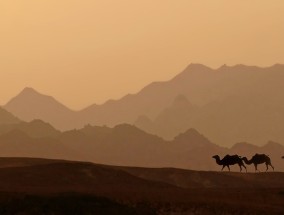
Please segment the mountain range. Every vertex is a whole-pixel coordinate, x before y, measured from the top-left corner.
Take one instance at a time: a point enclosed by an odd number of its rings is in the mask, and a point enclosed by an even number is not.
[[[74,160],[88,161],[105,164],[127,166],[154,167],[172,167],[199,170],[220,170],[220,168],[211,157],[216,154],[222,157],[228,154],[238,154],[249,158],[256,153],[264,153],[270,156],[277,171],[284,171],[283,159],[284,149],[283,145],[274,142],[270,142],[261,147],[246,143],[238,143],[230,148],[221,147],[213,143],[203,135],[194,129],[190,129],[185,132],[180,134],[170,141],[165,140],[155,135],[146,132],[132,125],[126,124],[121,124],[112,128],[105,126],[94,126],[88,125],[80,129],[76,129],[62,132],[53,128],[51,125],[40,120],[36,120],[29,122],[21,122],[13,124],[2,124],[0,127],[0,157],[31,157]],[[233,166],[232,171],[239,171],[239,167]],[[247,169],[254,171],[252,166]],[[263,172],[264,166],[259,168]]]
[[[110,100],[101,105],[94,104],[80,111],[71,110],[50,96],[43,95],[30,88],[26,88],[18,95],[12,99],[3,107],[20,119],[27,121],[39,119],[49,123],[59,130],[79,129],[88,124],[100,126],[105,125],[111,127],[123,123],[134,124],[138,127],[150,133],[158,135],[168,140],[172,140],[177,135],[191,128],[195,128],[214,142],[227,147],[231,146],[235,143],[247,141],[256,145],[262,145],[269,141],[284,142],[284,65],[277,64],[270,67],[263,68],[243,65],[229,66],[224,65],[216,70],[200,64],[190,64],[185,70],[169,81],[151,83],[136,94],[127,95],[118,100]]]

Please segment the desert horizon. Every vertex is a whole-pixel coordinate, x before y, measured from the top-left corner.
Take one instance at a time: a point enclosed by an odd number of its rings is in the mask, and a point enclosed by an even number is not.
[[[15,0],[0,2],[0,215],[70,215],[74,214],[131,215],[284,215],[284,16],[284,1],[276,0],[241,1],[213,0],[145,0],[141,1],[125,0]]]

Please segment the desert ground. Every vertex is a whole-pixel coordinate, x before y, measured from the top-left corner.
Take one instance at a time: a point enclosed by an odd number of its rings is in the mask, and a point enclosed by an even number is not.
[[[142,168],[118,166],[110,166],[84,162],[30,158],[0,158],[0,214],[132,214],[166,215],[181,214],[284,214],[284,172],[245,173],[233,172],[198,171],[170,168]]]

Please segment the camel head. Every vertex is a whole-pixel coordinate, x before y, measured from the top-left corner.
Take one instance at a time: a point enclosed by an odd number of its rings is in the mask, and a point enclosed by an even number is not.
[[[215,159],[219,159],[221,158],[217,155],[213,155],[215,156],[213,156],[211,157]]]
[[[251,164],[249,160],[248,161],[247,157],[242,157],[241,160],[242,160],[247,164]]]
[[[220,159],[219,155],[215,155],[211,157],[215,159],[217,164],[220,165],[222,165],[222,163]]]

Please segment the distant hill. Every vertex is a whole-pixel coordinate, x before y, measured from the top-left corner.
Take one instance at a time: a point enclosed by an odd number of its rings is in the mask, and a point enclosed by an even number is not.
[[[258,146],[246,143],[239,143],[235,144],[231,149],[230,147],[230,153],[233,154],[239,154],[248,158],[249,159],[254,155],[257,153],[261,154],[265,154],[269,156],[273,165],[276,166],[275,171],[284,171],[284,166],[283,161],[280,156],[284,153],[284,146],[278,143],[271,141],[270,141],[268,142],[262,146]],[[266,168],[264,164],[261,164],[259,170],[264,171],[265,171]],[[248,168],[253,171],[254,169],[253,165],[252,165]]]
[[[59,129],[70,129],[76,127],[76,112],[71,110],[57,101],[53,97],[45,95],[39,93],[33,89],[27,87],[15,97],[10,100],[4,107],[7,110],[20,118],[25,121],[31,121],[35,119],[40,119],[52,124],[54,126]]]
[[[42,137],[53,137],[51,138],[57,137],[60,135],[60,131],[57,130],[49,124],[44,122],[41,120],[33,120],[30,122],[20,122],[12,124],[4,124],[0,125],[0,134],[3,134],[14,130],[18,130],[23,132],[31,137],[39,138]]]
[[[111,128],[102,128],[87,126],[90,128],[65,132],[64,132],[59,140],[67,146],[85,153],[93,162],[117,165],[156,167],[165,167],[169,166],[174,167],[179,167],[193,169],[216,169],[216,165],[212,161],[212,153],[218,154],[224,152],[224,149],[212,143],[192,128],[185,133],[180,135],[173,141],[166,141],[157,136],[149,134],[133,126],[126,124],[122,124]],[[94,137],[92,133],[97,133]],[[88,134],[85,130],[89,130]],[[91,134],[90,130],[93,130]]]
[[[137,120],[133,123],[138,127],[150,133],[155,134],[164,138],[170,140],[181,133],[184,132],[190,128],[194,128],[194,120],[197,114],[199,114],[199,108],[191,104],[187,98],[183,95],[178,95],[174,100],[171,105],[163,110],[154,120],[150,120],[147,116],[139,116]]]
[[[284,143],[284,134],[283,130],[284,116],[283,110],[284,104],[284,66],[279,64],[264,68],[243,65],[229,66],[225,65],[217,69],[212,69],[200,64],[190,64],[187,68],[171,80],[163,82],[155,82],[147,86],[136,94],[126,96],[118,100],[111,100],[101,105],[94,104],[80,111],[72,111],[51,97],[40,94],[31,88],[27,88],[3,107],[21,119],[28,121],[35,119],[41,119],[61,130],[69,130],[75,128],[82,128],[85,124],[113,126],[124,123],[133,123],[147,132],[159,135],[167,139],[171,139],[190,128],[194,128],[203,133],[211,140],[224,146],[231,146],[235,143],[247,141],[257,145],[262,145],[271,139],[280,143]]]
[[[112,128],[106,127],[92,126],[88,125],[81,129],[62,132],[53,129],[50,125],[38,120],[27,123],[22,122],[13,126],[5,127],[0,127],[0,156],[11,157],[30,157],[80,160],[113,165],[148,167],[171,167],[200,170],[219,170],[222,168],[216,164],[212,157],[213,155],[217,154],[221,157],[227,154],[238,154],[249,158],[256,153],[264,153],[269,155],[277,171],[284,171],[283,161],[281,157],[284,153],[284,147],[277,143],[271,142],[261,147],[245,143],[239,143],[230,148],[226,148],[218,146],[194,129],[190,129],[183,133],[177,136],[171,141],[167,141],[155,135],[150,134],[143,131],[134,126],[127,124],[118,125]],[[232,170],[239,171],[236,165]],[[249,171],[254,171],[253,167],[249,167]],[[259,169],[263,170],[264,166]]]
[[[261,101],[266,105],[280,107],[283,105],[282,99],[284,95],[282,92],[283,87],[282,82],[284,79],[284,66],[278,64],[271,67],[264,68],[242,65],[238,65],[231,67],[225,65],[217,69],[212,69],[203,65],[197,64],[190,64],[187,68],[171,80],[163,82],[155,82],[147,86],[135,95],[128,95],[117,101],[109,101],[102,105],[94,105],[87,108],[81,112],[89,117],[90,122],[99,125],[105,124],[110,126],[124,122],[131,123],[135,121],[139,115],[145,115],[151,119],[157,117],[165,108],[169,106],[178,95],[184,95],[193,105],[202,106],[216,102],[222,102],[234,96],[253,100]],[[258,112],[262,111],[256,107],[255,111]]]
[[[91,160],[96,162],[117,165],[147,166],[161,165],[165,161],[158,156],[165,150],[165,144],[164,140],[156,136],[147,133],[133,126],[122,124],[124,125],[119,125],[113,128],[103,128],[89,126],[79,130],[63,132],[59,140],[67,146],[85,153]]]
[[[18,157],[38,157],[42,158],[65,159],[70,159],[77,160],[81,158],[80,153],[76,151],[70,149],[61,143],[56,139],[48,137],[37,138],[33,138],[29,136],[22,131],[18,130],[13,130],[1,135],[0,138],[0,149],[1,147],[0,156],[3,157],[11,157],[9,156]]]
[[[101,163],[116,165],[142,166],[155,167],[164,167],[168,166],[198,169],[213,169],[217,167],[211,159],[212,153],[223,153],[223,148],[219,147],[208,140],[194,129],[190,129],[186,133],[179,135],[173,142],[166,141],[159,137],[145,132],[131,125],[125,124],[118,125],[113,128],[88,125],[81,129],[62,132],[57,131],[48,124],[38,120],[27,123],[23,122],[10,126],[0,126],[0,156],[11,157],[29,157],[56,158],[91,161]],[[210,149],[210,154],[207,153],[206,149]],[[201,158],[205,160],[200,162]]]
[[[283,130],[284,118],[282,99],[272,101],[271,98],[265,98],[260,94],[256,96],[245,95],[241,96],[232,96],[227,98],[222,101],[215,101],[203,106],[198,106],[190,105],[189,99],[184,96],[183,97],[184,102],[178,105],[176,101],[180,96],[176,97],[171,105],[163,110],[155,119],[147,119],[147,116],[143,116],[138,117],[134,124],[138,127],[146,131],[160,136],[169,140],[173,138],[180,133],[185,131],[189,128],[195,128],[206,135],[211,140],[221,145],[229,147],[233,145],[234,143],[247,141],[259,145],[264,145],[267,141],[272,140],[282,143],[284,142],[284,134]],[[275,95],[269,95],[272,97]]]

